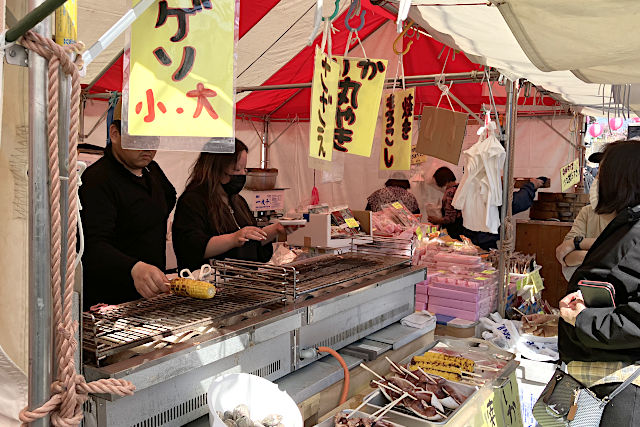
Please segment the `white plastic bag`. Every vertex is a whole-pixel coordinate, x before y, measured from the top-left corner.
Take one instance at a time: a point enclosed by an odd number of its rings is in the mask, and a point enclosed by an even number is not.
[[[213,381],[208,391],[209,420],[212,427],[226,427],[224,423],[217,415],[216,411],[231,411],[239,405],[244,404],[250,408],[250,416],[252,420],[261,420],[271,414],[277,414],[283,416],[282,423],[288,427],[303,427],[303,420],[297,405],[286,392],[279,390],[277,385],[263,378],[254,375],[241,373],[234,373],[221,376]]]

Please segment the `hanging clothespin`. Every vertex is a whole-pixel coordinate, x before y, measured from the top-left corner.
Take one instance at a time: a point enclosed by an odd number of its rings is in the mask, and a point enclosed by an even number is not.
[[[321,21],[327,21],[331,22],[338,15],[339,11],[339,4],[340,0],[335,0],[334,6],[334,12],[328,17],[324,17],[322,12],[323,8],[323,0],[317,0],[314,22],[314,26],[307,45],[310,46],[312,45],[316,37],[320,27]]]
[[[485,111],[484,126],[480,127],[477,132],[478,137],[479,136],[483,134],[486,130],[486,137],[488,138],[490,134],[490,132],[494,132],[496,128],[496,127],[495,123],[491,120],[490,111]]]

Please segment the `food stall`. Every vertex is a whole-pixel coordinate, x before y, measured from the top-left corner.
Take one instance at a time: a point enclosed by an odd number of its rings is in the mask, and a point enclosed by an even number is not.
[[[466,422],[479,425],[499,419],[517,420],[520,412],[514,397],[514,374],[517,364],[513,355],[474,340],[443,338],[433,341],[433,331],[423,327],[422,335],[401,334],[396,327],[402,319],[413,313],[415,309],[432,308],[436,311],[444,310],[457,318],[471,322],[464,324],[465,334],[476,327],[475,322],[497,308],[503,310],[509,294],[509,271],[505,264],[505,259],[513,248],[506,248],[495,268],[476,269],[484,263],[474,258],[479,255],[442,250],[425,258],[412,247],[398,252],[398,246],[403,244],[392,224],[384,237],[375,234],[373,228],[385,228],[390,223],[369,213],[358,210],[354,207],[351,218],[364,228],[364,235],[337,236],[333,233],[331,216],[310,212],[306,229],[298,230],[289,243],[309,252],[325,252],[320,256],[303,259],[287,265],[260,264],[230,260],[212,262],[212,274],[206,279],[217,288],[213,301],[195,299],[176,295],[166,295],[145,301],[127,303],[105,310],[83,313],[79,318],[81,322],[79,337],[81,356],[78,366],[89,384],[82,391],[92,390],[83,407],[87,424],[92,425],[180,425],[198,418],[210,412],[207,390],[217,377],[230,373],[249,373],[273,381],[277,381],[292,394],[297,394],[297,401],[302,409],[313,398],[341,386],[339,376],[333,368],[330,373],[317,375],[313,388],[302,384],[311,371],[322,371],[327,363],[321,360],[322,348],[342,351],[345,359],[348,353],[353,359],[347,359],[353,372],[361,376],[363,371],[369,372],[367,379],[349,393],[353,400],[360,392],[368,391],[356,404],[363,413],[374,414],[386,407],[389,419],[399,425],[428,425]],[[310,141],[310,151],[304,150],[303,158],[315,157],[314,164],[303,172],[293,172],[280,168],[292,176],[297,173],[309,183],[312,169],[315,183],[315,171],[327,175],[340,175],[319,166],[320,154],[325,148],[317,137],[322,133],[345,135],[353,131],[358,138],[340,140],[335,151],[330,146],[327,152],[336,155],[336,160],[344,162],[344,152],[351,150],[353,155],[380,161],[380,171],[389,172],[402,161],[403,167],[409,164],[414,114],[419,114],[418,99],[421,107],[438,103],[444,95],[452,110],[470,109],[442,86],[455,83],[457,88],[466,83],[487,84],[488,93],[499,79],[503,85],[506,112],[500,114],[507,117],[505,145],[511,152],[511,166],[515,149],[515,106],[519,103],[516,82],[509,81],[505,84],[503,75],[494,69],[482,69],[474,64],[472,69],[456,66],[462,61],[464,66],[470,65],[467,58],[458,53],[459,61],[454,68],[466,69],[455,73],[445,73],[449,55],[455,56],[457,51],[450,49],[445,56],[440,74],[424,74],[391,79],[393,67],[403,68],[402,59],[394,64],[383,58],[374,60],[365,54],[362,46],[362,58],[341,59],[342,75],[334,80],[335,85],[346,80],[356,81],[356,76],[349,75],[360,65],[356,59],[366,61],[360,80],[375,81],[375,91],[370,87],[362,90],[361,105],[371,105],[375,111],[365,115],[364,107],[357,113],[366,117],[359,122],[380,122],[385,135],[396,135],[395,144],[376,137],[376,151],[371,150],[376,126],[352,127],[350,116],[344,116],[329,129],[317,130],[316,114],[308,114],[311,123],[304,128],[305,148]],[[388,406],[389,400],[398,400],[397,389],[387,390],[383,387],[370,393],[370,380],[379,375],[384,377],[398,375],[412,377],[406,370],[412,371],[413,362],[433,351],[440,354],[447,354],[443,349],[456,353],[448,356],[478,361],[470,353],[486,352],[481,362],[491,361],[496,366],[483,364],[484,368],[465,370],[473,378],[457,378],[471,388],[452,386],[464,399],[453,399],[458,406],[441,412],[447,418],[424,420],[406,412],[412,405],[404,398],[399,400],[400,405]],[[236,116],[235,106],[239,104],[243,119],[261,119],[265,125],[258,148],[260,169],[253,172],[257,175],[268,172],[273,177],[269,156],[269,148],[274,141],[269,139],[269,126],[279,126],[276,121],[270,125],[270,119],[289,120],[292,113],[287,103],[293,100],[292,106],[304,105],[305,110],[319,111],[319,96],[314,96],[315,101],[310,104],[296,97],[312,93],[316,95],[321,68],[317,67],[304,82],[295,82],[286,87],[277,87],[288,76],[287,84],[293,81],[291,72],[301,61],[312,62],[313,49],[295,45],[304,51],[303,57],[285,66],[286,72],[271,81],[252,79],[244,80],[244,86],[235,85],[235,81],[227,81],[219,93],[229,95],[230,104],[215,114]],[[363,8],[375,16],[365,24],[363,12],[360,36],[348,23],[356,14],[337,2],[334,16],[347,17],[336,21],[345,30],[335,38],[334,50],[345,48],[345,56],[352,47],[352,36],[360,42],[379,28],[391,33],[396,30],[391,26],[383,27],[390,10],[362,1]],[[256,199],[261,198],[262,206],[252,205],[253,214],[265,224],[275,217],[287,214],[283,202],[289,193],[296,193],[297,203],[302,199],[300,193],[308,191],[288,185],[271,193],[261,193],[272,189],[253,188],[249,190]],[[31,388],[39,391],[32,396],[29,406],[33,410],[49,398],[50,372],[44,368],[45,361],[51,360],[51,349],[46,348],[46,338],[40,344],[35,340],[34,354],[40,355],[31,375]],[[426,36],[419,40],[417,34],[424,34],[424,29],[408,21],[396,42],[401,44],[407,59],[413,57],[414,61],[407,61],[407,70],[414,68],[424,50],[416,51],[417,47],[432,46],[425,41]],[[134,101],[127,102],[139,117],[128,124],[143,134],[149,131],[145,128],[144,117],[151,117],[151,109],[158,108],[153,114],[166,114],[166,106],[147,95],[139,99],[151,100],[150,105],[138,108]],[[32,305],[37,302],[38,295],[48,292],[45,267],[32,271]],[[99,387],[105,380],[111,380],[108,384],[135,385],[136,389],[134,396],[120,396],[116,393],[89,387]],[[45,301],[45,311],[32,313],[33,328],[48,329],[51,304]],[[34,189],[46,188],[47,177],[36,167],[30,177]],[[30,245],[34,254],[46,254],[46,238],[36,235]],[[424,228],[427,224],[421,224],[409,230],[410,237],[421,241],[433,230]],[[203,92],[190,97],[198,99],[197,114],[214,116],[205,105]],[[65,320],[66,326],[54,332],[61,335],[57,340],[69,340],[73,330],[72,321]],[[281,90],[278,100],[261,103],[260,94],[270,90]],[[221,131],[217,128],[214,133],[222,135],[226,143],[237,134],[233,125]],[[73,299],[67,295],[73,288],[73,274],[67,271],[65,284],[65,301]],[[210,8],[209,2],[195,2],[191,15],[202,16],[201,11]],[[488,115],[498,115],[498,108],[480,105],[472,105],[474,113],[492,111]],[[142,0],[128,19],[141,15],[152,2]],[[68,212],[63,215],[62,235],[75,227],[74,221],[66,222]],[[303,23],[307,33],[311,23],[316,25],[316,31],[323,21],[321,15],[319,19],[306,19]],[[49,228],[51,224],[35,217],[31,225],[36,229]],[[328,399],[317,405],[315,416],[327,414]],[[43,64],[35,61],[29,66],[43,78],[45,74]],[[413,16],[426,26],[422,10],[415,6]],[[143,94],[149,89],[139,87],[125,89],[136,96]],[[253,93],[245,98],[242,105],[234,99],[234,93]],[[404,89],[395,91],[398,98],[394,103],[393,94],[382,93],[383,89],[397,89],[401,84]],[[69,209],[75,209],[73,190],[68,199],[63,196],[63,203],[70,203]],[[474,93],[475,99],[483,98],[491,105],[497,97],[492,94],[481,97]],[[90,86],[84,94],[83,102],[95,95],[105,96],[92,91]],[[348,221],[333,226],[345,230],[356,228]],[[374,374],[359,366],[361,359],[374,367]],[[559,104],[548,97],[540,103],[550,102],[554,115]],[[212,131],[203,126],[200,135],[189,135],[195,138],[203,138]],[[47,211],[46,199],[39,200],[38,212]],[[392,363],[385,365],[385,351],[393,352]],[[187,69],[176,70],[174,82],[180,80]],[[264,57],[273,64],[284,63],[283,58]],[[65,319],[71,319],[71,306],[65,302]],[[97,55],[95,50],[90,50],[84,56],[88,61]],[[357,107],[356,102],[341,102],[343,108]],[[35,122],[46,123],[45,114],[41,111]],[[181,122],[169,124],[172,128],[188,129]],[[334,111],[317,119],[323,123],[335,112],[335,104]],[[314,32],[315,45],[320,45],[323,38]],[[229,41],[227,48],[238,42],[236,33]],[[437,90],[434,102],[434,94],[410,86]],[[455,271],[445,269],[458,263],[464,265]],[[75,267],[75,258],[66,261],[67,268]],[[42,88],[32,96],[45,99]],[[52,182],[68,179],[64,175],[51,178]],[[482,419],[472,419],[477,410],[481,409]],[[349,192],[363,191],[353,186],[345,186]],[[72,160],[76,142],[72,139],[70,150]],[[43,156],[37,165],[46,169],[46,162]],[[513,175],[513,170],[506,170],[506,183]],[[328,57],[317,54],[316,59],[318,64]],[[245,40],[256,42],[256,34],[251,34]],[[37,385],[34,380],[39,372],[44,372]],[[332,419],[337,426],[342,422],[341,416]],[[183,107],[173,108],[178,115],[184,112]],[[269,105],[269,111],[259,109],[259,105]],[[442,49],[438,58],[442,57],[446,46],[435,46]],[[385,109],[382,116],[377,113],[380,105]],[[283,156],[281,162],[290,161],[293,157]],[[70,238],[71,252],[75,249],[75,242]],[[134,80],[144,81],[144,76],[137,75]],[[39,148],[44,154],[43,136]],[[37,263],[39,256],[32,256],[32,263]],[[396,334],[395,341],[388,338],[389,334]],[[408,142],[400,145],[403,134]],[[332,32],[330,27],[325,29],[325,36]],[[526,74],[516,69],[515,76]],[[257,115],[249,117],[252,110],[258,111]],[[366,183],[363,188],[368,188],[376,183]],[[411,43],[416,45],[410,54],[409,49]],[[120,77],[122,74],[122,59],[120,59]],[[69,181],[75,184],[73,173]],[[230,59],[236,52],[231,48]],[[438,273],[441,266],[446,273]],[[163,135],[166,140],[174,135]],[[465,269],[474,274],[467,274],[461,269]],[[164,57],[158,54],[156,62]],[[203,144],[209,148],[210,140]],[[429,408],[437,407],[433,401]],[[195,3],[202,3],[198,10]],[[351,63],[351,71],[345,65]],[[262,55],[254,60],[259,62]],[[394,42],[394,51],[398,52]]]

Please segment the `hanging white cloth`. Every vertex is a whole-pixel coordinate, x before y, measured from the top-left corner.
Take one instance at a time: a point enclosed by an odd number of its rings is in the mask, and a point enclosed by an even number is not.
[[[464,165],[464,174],[452,202],[453,207],[462,211],[464,227],[472,231],[493,233],[497,235],[500,225],[500,220],[498,207],[502,205],[502,195],[501,172],[506,156],[506,152],[494,134],[495,124],[488,122],[477,143],[463,153]]]
[[[15,426],[19,426],[18,413],[27,405],[27,377],[13,362],[0,346],[0,425],[8,427]]]

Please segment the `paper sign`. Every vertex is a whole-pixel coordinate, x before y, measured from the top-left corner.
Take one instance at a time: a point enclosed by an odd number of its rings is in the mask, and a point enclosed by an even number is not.
[[[353,218],[345,218],[345,223],[351,228],[355,228],[359,227],[359,223]]]
[[[78,9],[77,0],[68,0],[55,11],[55,24],[56,28],[55,33],[55,40],[58,45],[68,45],[77,42],[77,23]]]
[[[561,191],[564,192],[571,188],[575,185],[580,182],[580,171],[579,160],[577,159],[561,168]]]
[[[416,146],[412,146],[411,151],[411,165],[415,165],[420,164],[426,162],[427,158],[427,156],[423,154],[418,153],[416,150]]]
[[[378,59],[350,58],[336,57],[341,65],[340,80],[338,84],[338,91],[334,138],[334,150],[366,157],[370,157],[378,114],[387,68],[387,60]]]
[[[310,118],[310,149],[309,153],[310,157],[328,161],[332,160],[333,137],[335,126],[335,122],[334,118],[336,113],[338,86],[338,82],[340,75],[340,64],[333,58],[329,59],[327,55],[316,46],[312,91]]]
[[[403,209],[403,207],[401,203],[399,202],[393,202],[392,205],[395,209]]]
[[[544,288],[542,279],[539,271],[537,270],[530,274],[530,281],[533,285],[533,292],[536,293],[541,292]]]
[[[383,119],[383,131],[381,137],[380,164],[380,170],[409,170],[411,166],[411,145],[413,126],[413,116],[415,93],[415,88],[395,91],[384,95],[382,107],[384,112]]]
[[[235,10],[236,0],[161,0],[144,12],[132,25],[128,109],[128,134],[150,136],[219,137],[231,138],[234,134],[234,88]]]
[[[500,388],[495,388],[494,393],[484,401],[480,409],[482,420],[473,425],[488,427],[509,427],[522,426],[521,413],[518,386],[516,376],[514,371]]]

